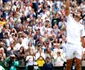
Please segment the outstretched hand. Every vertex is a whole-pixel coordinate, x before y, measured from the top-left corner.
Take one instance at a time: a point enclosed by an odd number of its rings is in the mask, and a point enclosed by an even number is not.
[[[66,0],[66,16],[68,16],[70,12],[69,8],[70,4],[70,1],[68,0]]]

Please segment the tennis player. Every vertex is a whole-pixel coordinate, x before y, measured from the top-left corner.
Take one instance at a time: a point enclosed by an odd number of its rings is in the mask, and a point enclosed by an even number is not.
[[[81,65],[82,53],[83,47],[85,47],[85,43],[84,38],[85,34],[84,30],[84,26],[81,24],[80,24],[79,20],[80,22],[81,17],[81,13],[80,12],[76,12],[74,15],[74,17],[71,15],[70,14],[69,5],[70,7],[70,1],[68,0],[66,0],[66,18],[67,22],[66,23],[67,37],[67,41],[66,52],[67,63],[66,70],[71,70],[72,62],[75,57],[76,62],[75,60],[76,66],[76,70],[83,70],[81,69]]]

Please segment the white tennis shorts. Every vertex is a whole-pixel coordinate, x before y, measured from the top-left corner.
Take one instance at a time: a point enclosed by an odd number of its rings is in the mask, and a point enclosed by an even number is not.
[[[67,43],[66,46],[66,59],[69,60],[67,59],[72,59],[76,57],[76,58],[81,59],[82,59],[82,57],[83,47],[81,45],[77,45],[69,43]]]

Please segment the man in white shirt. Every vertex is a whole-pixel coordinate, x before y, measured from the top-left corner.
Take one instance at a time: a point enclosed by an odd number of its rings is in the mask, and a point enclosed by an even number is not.
[[[85,43],[84,38],[85,34],[83,25],[79,23],[81,16],[80,12],[74,13],[74,19],[70,14],[69,16],[70,10],[69,11],[70,1],[68,0],[66,0],[66,15],[67,21],[66,25],[67,33],[67,40],[66,53],[67,63],[66,70],[71,70],[71,69],[73,58],[75,58],[76,62],[75,60],[76,66],[76,70],[81,70],[81,66],[82,52],[83,47],[85,47]]]

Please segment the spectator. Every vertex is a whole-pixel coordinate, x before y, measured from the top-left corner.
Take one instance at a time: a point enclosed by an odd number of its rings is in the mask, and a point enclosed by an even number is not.
[[[54,52],[54,57],[53,55],[54,59],[54,62],[53,60],[54,66],[63,66],[64,62],[66,61],[65,58],[65,54],[61,48],[60,43],[53,43],[54,49],[53,48]]]
[[[46,61],[43,67],[43,70],[54,70],[53,65],[50,60],[50,57],[46,57]]]
[[[4,51],[4,48],[0,48],[0,62],[4,61],[6,59],[6,55]]]
[[[53,57],[53,53],[54,55],[53,50],[52,52],[50,48],[46,48],[45,57],[50,57],[52,60]]]
[[[64,53],[59,51],[57,51],[55,56],[54,57],[54,66],[63,66],[64,62],[66,62],[65,58],[66,60]]]
[[[40,69],[42,70],[43,65],[45,62],[45,55],[41,47],[40,47],[35,56],[35,59]]]
[[[33,70],[33,65],[35,60],[34,59],[34,54],[30,51],[29,50],[29,55],[26,56],[26,66],[28,69],[29,70]]]
[[[22,39],[18,39],[17,43],[16,43],[15,47],[17,51],[20,50],[20,49],[22,45]]]
[[[7,48],[7,56],[10,56],[12,54],[16,54],[16,51],[14,42],[11,42],[10,45],[11,46]]]
[[[25,65],[25,61],[26,55],[25,54],[25,50],[23,46],[21,46],[20,50],[16,51],[19,53],[15,55],[17,55],[17,58],[19,62],[19,66],[24,66]]]
[[[17,70],[19,65],[19,63],[16,59],[15,55],[11,55],[10,58],[12,61],[11,65],[10,70],[16,69]]]

